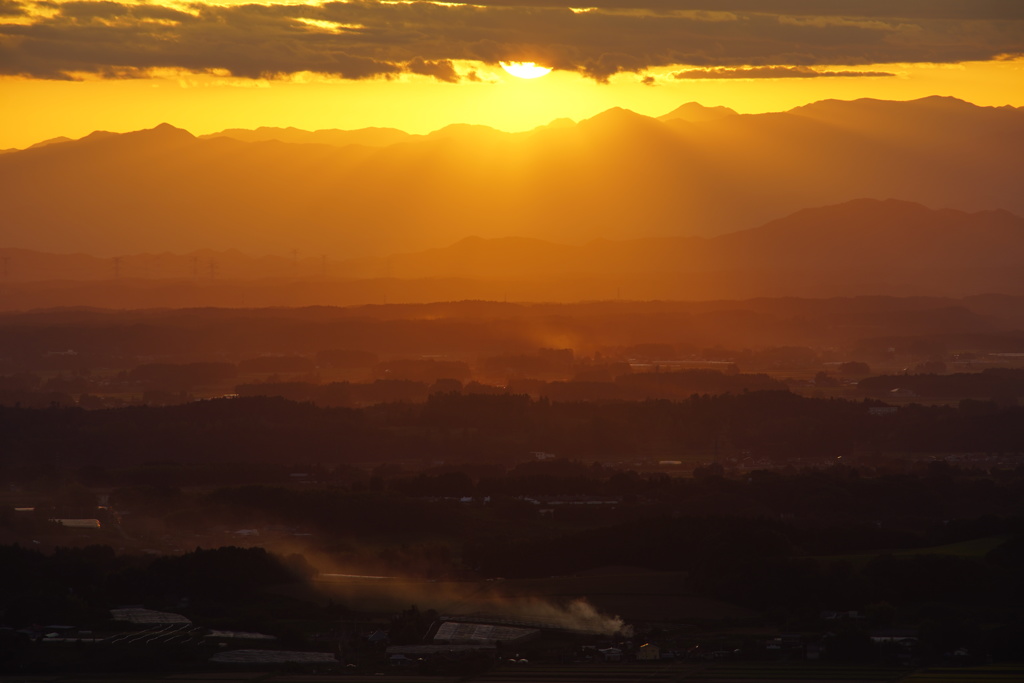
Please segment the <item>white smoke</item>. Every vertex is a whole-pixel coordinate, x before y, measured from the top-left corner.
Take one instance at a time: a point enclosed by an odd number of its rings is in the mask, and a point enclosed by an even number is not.
[[[314,581],[318,589],[356,610],[379,611],[400,610],[414,604],[423,609],[432,609],[456,619],[467,619],[532,627],[560,629],[598,635],[632,637],[633,628],[619,617],[602,614],[585,598],[557,601],[524,591],[522,585],[513,588],[502,581],[446,581],[438,582],[388,576],[357,574],[337,565],[328,558],[307,552],[304,557],[321,572]]]
[[[584,598],[578,598],[564,605],[555,604],[538,598],[528,598],[517,600],[496,600],[493,605],[498,614],[528,623],[575,631],[605,635],[620,634],[627,637],[632,636],[632,627],[628,625],[618,616],[610,616],[602,614]]]

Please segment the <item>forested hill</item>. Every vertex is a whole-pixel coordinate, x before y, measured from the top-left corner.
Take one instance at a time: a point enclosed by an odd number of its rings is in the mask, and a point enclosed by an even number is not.
[[[675,459],[682,456],[827,463],[841,456],[873,457],[960,453],[1024,453],[1024,408],[989,401],[965,399],[957,406],[908,405],[878,412],[881,402],[805,398],[783,391],[694,396],[678,401],[653,400],[637,402],[557,402],[520,395],[433,395],[424,404],[386,403],[364,408],[327,408],[270,397],[209,400],[168,407],[133,407],[92,411],[59,407],[37,410],[14,407],[0,408],[0,450],[6,454],[6,470],[13,476],[59,466],[118,468],[154,463],[311,464],[370,464],[390,461],[429,462],[515,462],[539,450],[589,462]],[[247,472],[242,468],[235,474],[244,480]]]

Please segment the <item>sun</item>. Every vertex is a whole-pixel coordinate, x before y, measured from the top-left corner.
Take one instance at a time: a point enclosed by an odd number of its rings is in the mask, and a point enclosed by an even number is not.
[[[513,76],[524,79],[535,79],[546,75],[553,70],[547,67],[541,66],[533,62],[499,62],[500,66],[508,73]]]

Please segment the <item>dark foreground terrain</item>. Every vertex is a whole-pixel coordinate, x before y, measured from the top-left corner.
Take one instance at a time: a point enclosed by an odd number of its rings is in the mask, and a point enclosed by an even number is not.
[[[404,307],[243,311],[53,311],[8,315],[0,336],[0,672],[10,680],[307,680],[311,678],[560,681],[702,680],[1019,681],[1024,624],[1024,434],[1022,348],[1017,301],[995,297],[968,301],[898,300],[773,301],[520,307],[476,302]]]

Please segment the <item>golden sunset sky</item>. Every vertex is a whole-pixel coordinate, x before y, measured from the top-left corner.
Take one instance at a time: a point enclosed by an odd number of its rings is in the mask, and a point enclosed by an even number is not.
[[[1024,1],[1006,0],[605,0],[577,4],[546,0],[486,0],[473,4],[413,1],[289,2],[238,2],[0,0],[0,148],[24,147],[55,136],[81,137],[94,130],[130,131],[168,122],[197,134],[263,126],[354,129],[378,125],[422,134],[452,123],[484,124],[506,131],[526,130],[559,118],[584,119],[616,105],[655,117],[689,101],[751,113],[783,110],[822,99],[909,99],[944,94],[987,106],[1024,106]],[[550,75],[530,81],[513,77],[499,67],[501,61],[531,61],[554,69]]]

